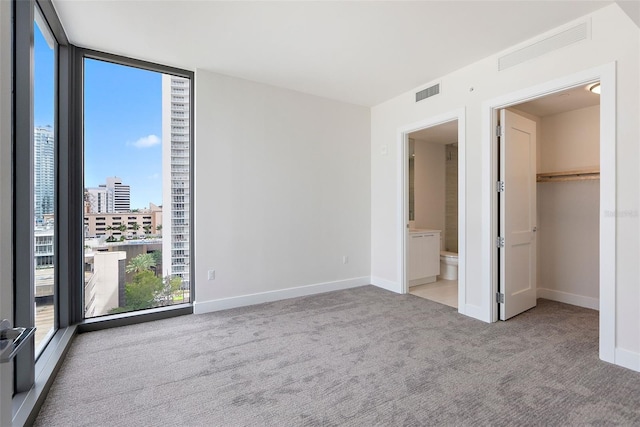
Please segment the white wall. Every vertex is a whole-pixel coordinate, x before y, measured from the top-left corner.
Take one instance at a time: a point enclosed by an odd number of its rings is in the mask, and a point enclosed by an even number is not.
[[[549,182],[537,183],[538,207],[538,273],[537,277],[538,297],[555,300],[598,310],[599,294],[599,180],[585,181]]]
[[[481,281],[491,266],[483,264],[484,243],[482,232],[483,193],[482,178],[484,172],[482,139],[483,133],[482,102],[491,99],[615,61],[617,65],[617,137],[616,141],[617,193],[616,214],[610,216],[610,221],[616,221],[617,232],[616,265],[616,347],[640,362],[640,276],[638,267],[640,231],[638,224],[639,148],[640,133],[639,122],[640,30],[618,6],[612,4],[591,15],[592,31],[591,39],[577,43],[501,71],[497,67],[497,55],[482,60],[441,78],[441,94],[415,104],[413,90],[372,108],[372,140],[371,144],[372,186],[372,281],[401,291],[397,231],[402,228],[398,213],[398,129],[445,112],[466,107],[466,243],[467,255],[466,272],[467,282],[462,313],[487,312],[490,299],[484,294]],[[383,155],[383,147],[387,148],[388,155]]]
[[[414,160],[415,176],[414,186],[415,208],[415,227],[417,228],[441,230],[444,237],[445,224],[445,145],[421,140],[415,140],[415,156]]]
[[[199,70],[196,74],[195,211],[195,236],[196,312],[200,312],[348,286],[368,284],[370,273],[370,109]],[[207,281],[208,269],[215,269],[215,280]],[[283,290],[310,285],[319,285],[292,291]],[[343,263],[343,256],[348,256],[348,264]]]
[[[542,182],[537,184],[538,210],[538,275],[538,297],[551,299],[595,309],[599,308],[599,201],[600,181]],[[541,122],[541,135],[538,139],[540,154],[538,172],[557,172],[599,168],[600,106],[589,107],[542,117]]]
[[[599,168],[599,157],[600,107],[597,105],[589,107],[542,117],[541,122],[543,137],[539,138],[540,152],[540,160],[538,172],[550,172],[576,170],[592,168]]]

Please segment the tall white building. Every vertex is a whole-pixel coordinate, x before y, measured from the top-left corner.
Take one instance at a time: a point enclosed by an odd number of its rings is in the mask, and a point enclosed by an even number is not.
[[[89,205],[88,213],[114,213],[114,195],[112,190],[106,188],[106,185],[101,185],[96,188],[86,188],[86,200]]]
[[[87,213],[117,213],[130,212],[130,186],[123,184],[119,177],[106,177],[106,184],[101,184],[97,187],[85,189],[85,201],[88,205]]]
[[[163,235],[163,261],[164,275],[173,275],[182,277],[184,287],[189,287],[189,266],[190,182],[190,83],[189,79],[164,74],[162,80],[163,128]]]
[[[41,223],[45,214],[54,214],[55,198],[55,169],[54,165],[55,155],[55,149],[54,132],[52,126],[41,126],[35,127],[34,136],[34,213],[36,223]]]
[[[113,195],[113,212],[130,212],[131,208],[130,198],[130,186],[123,184],[121,179],[118,177],[106,177],[106,186],[107,190],[111,191]]]

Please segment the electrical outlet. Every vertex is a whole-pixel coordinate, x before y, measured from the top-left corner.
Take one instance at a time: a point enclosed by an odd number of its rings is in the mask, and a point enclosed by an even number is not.
[[[210,281],[215,280],[215,270],[208,270],[208,280]]]

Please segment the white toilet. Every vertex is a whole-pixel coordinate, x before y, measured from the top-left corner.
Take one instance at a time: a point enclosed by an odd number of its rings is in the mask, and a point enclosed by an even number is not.
[[[458,253],[446,251],[440,251],[440,278],[446,280],[458,280]]]

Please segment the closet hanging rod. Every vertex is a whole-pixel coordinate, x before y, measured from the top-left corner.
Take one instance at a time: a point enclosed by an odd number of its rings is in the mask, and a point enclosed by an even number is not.
[[[600,175],[599,169],[594,168],[588,169],[568,171],[556,172],[541,173],[537,174],[537,182],[557,182],[566,181],[589,180],[595,180],[599,179]]]

